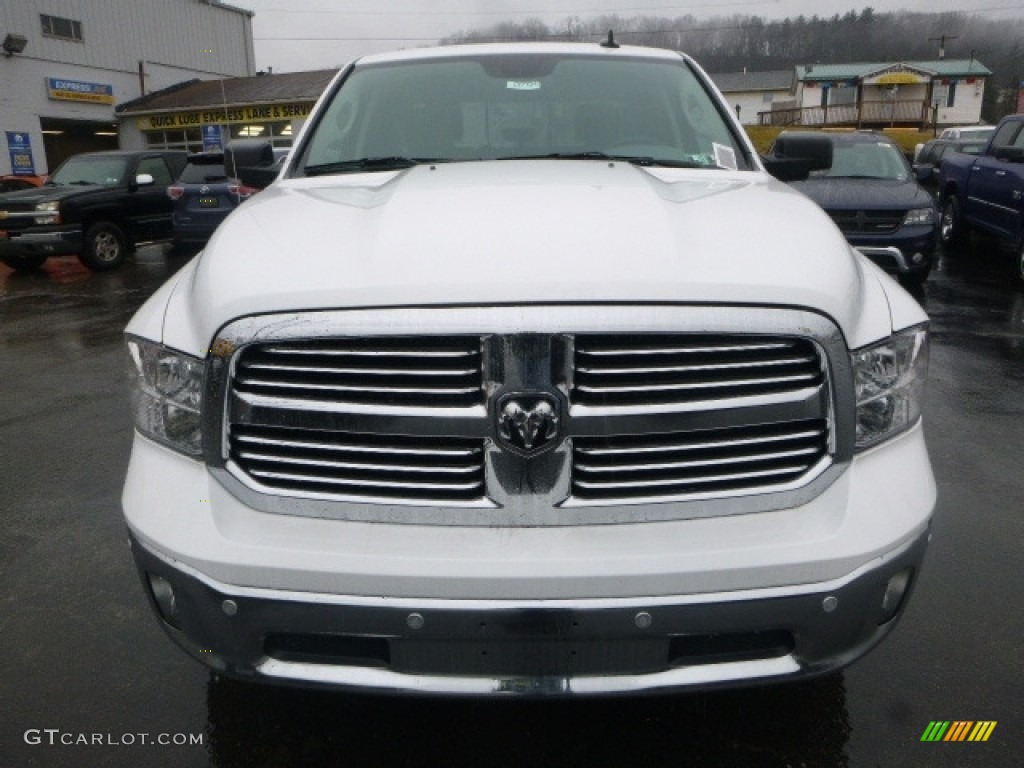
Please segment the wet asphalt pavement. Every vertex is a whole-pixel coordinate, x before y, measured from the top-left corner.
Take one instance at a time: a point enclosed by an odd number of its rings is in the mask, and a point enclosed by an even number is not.
[[[1024,766],[1024,284],[1016,280],[1012,255],[992,241],[977,239],[965,253],[942,259],[920,298],[932,318],[932,352],[925,427],[939,487],[933,542],[904,620],[881,646],[842,674],[803,684],[652,698],[575,701],[444,701],[370,697],[242,685],[213,678],[164,636],[144,599],[128,550],[118,503],[131,436],[120,334],[135,308],[180,265],[157,248],[142,249],[136,260],[113,274],[89,274],[72,259],[51,259],[39,274],[22,275],[0,268],[0,768],[31,766],[413,766],[717,766],[769,768],[825,766]],[[921,743],[923,731],[932,720],[997,721],[986,743]]]

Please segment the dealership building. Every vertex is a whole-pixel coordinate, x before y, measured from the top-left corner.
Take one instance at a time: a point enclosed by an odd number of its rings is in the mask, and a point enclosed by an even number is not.
[[[7,146],[0,156],[0,174],[43,174],[51,171],[65,158],[78,152],[146,145],[147,132],[141,131],[136,121],[119,121],[114,105],[127,104],[185,82],[254,77],[255,71],[251,12],[213,0],[48,0],[44,2],[0,2],[0,138]]]

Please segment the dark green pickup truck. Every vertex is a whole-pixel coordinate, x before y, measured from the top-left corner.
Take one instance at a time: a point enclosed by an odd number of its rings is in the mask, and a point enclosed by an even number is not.
[[[42,187],[0,194],[0,261],[15,269],[25,270],[39,268],[49,256],[76,254],[84,265],[94,270],[109,270],[120,266],[131,248],[140,243],[171,238],[171,202],[166,191],[186,165],[187,153],[174,151],[115,151],[81,154],[71,157],[59,167]]]

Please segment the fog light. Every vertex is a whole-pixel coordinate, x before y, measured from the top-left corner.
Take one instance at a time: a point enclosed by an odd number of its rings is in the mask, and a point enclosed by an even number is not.
[[[919,252],[912,254],[911,260],[915,265],[920,264],[924,261],[924,255]]]
[[[163,577],[153,574],[148,574],[150,588],[162,618],[173,627],[180,629],[180,623],[177,611],[176,596],[172,585]]]
[[[881,617],[878,624],[883,624],[891,620],[897,613],[910,584],[913,569],[908,568],[892,576],[888,581],[881,605]]]

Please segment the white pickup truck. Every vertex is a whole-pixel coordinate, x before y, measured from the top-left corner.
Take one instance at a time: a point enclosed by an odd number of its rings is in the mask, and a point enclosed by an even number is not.
[[[126,328],[136,432],[122,503],[144,591],[168,634],[199,661],[236,678],[379,691],[460,695],[585,695],[756,683],[829,673],[857,658],[886,636],[905,607],[929,541],[935,487],[923,435],[921,405],[927,362],[927,316],[906,292],[853,250],[819,207],[765,172],[766,163],[792,176],[794,162],[760,159],[705,73],[681,53],[618,46],[606,44],[532,44],[453,47],[368,56],[345,68],[324,94],[275,182],[223,222],[205,250],[151,297]]]

